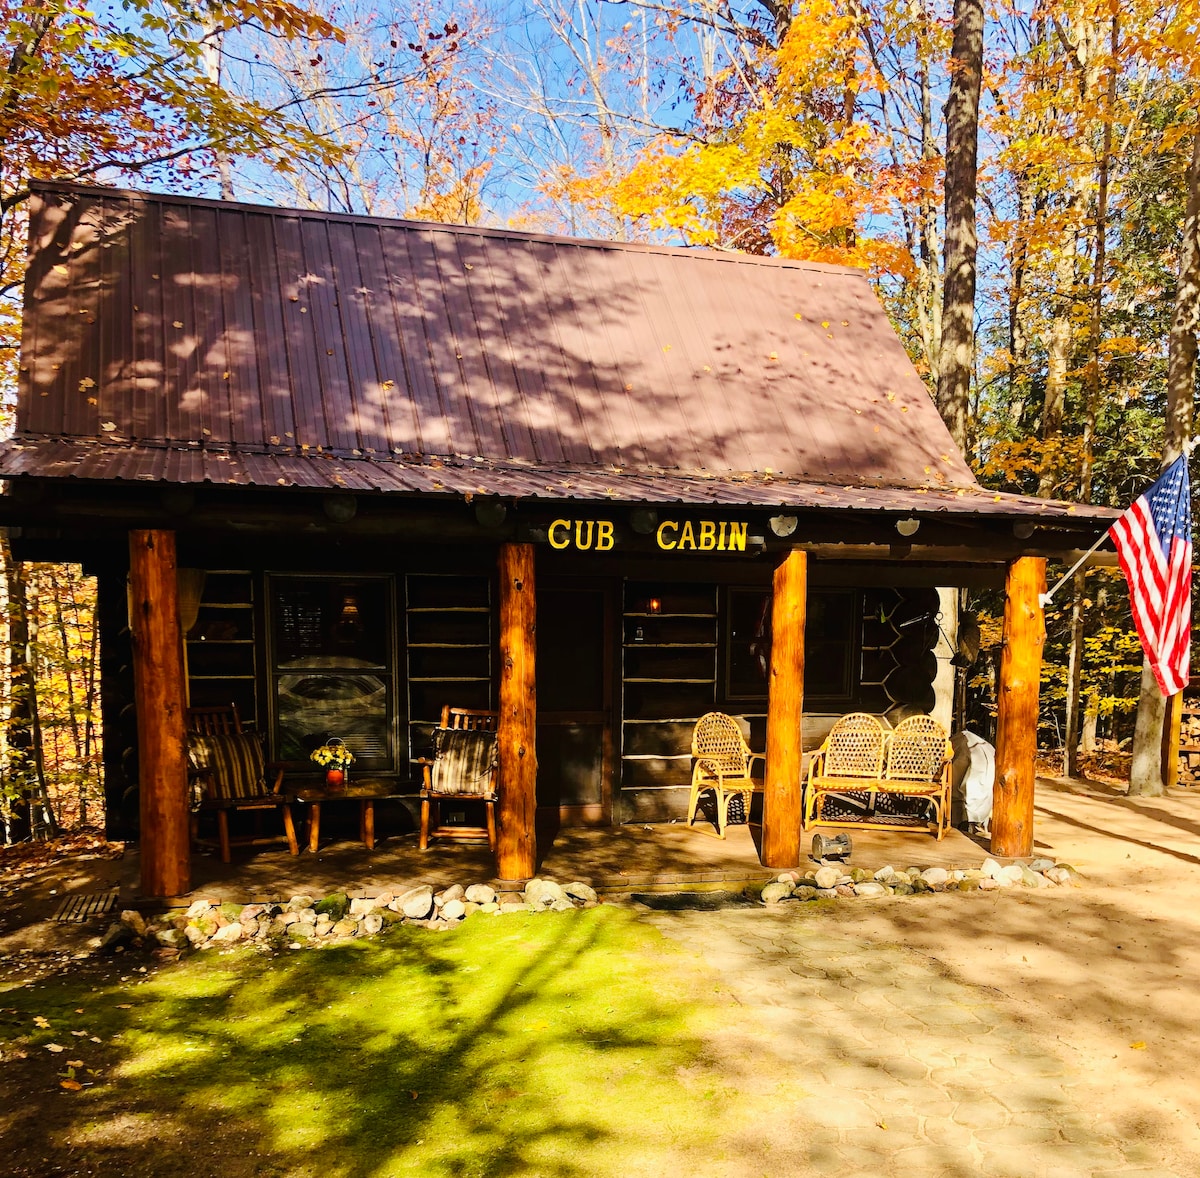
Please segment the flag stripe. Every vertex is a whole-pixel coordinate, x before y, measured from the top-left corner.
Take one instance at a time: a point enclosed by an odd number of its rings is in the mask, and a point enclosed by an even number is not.
[[[1189,682],[1191,616],[1191,563],[1192,559],[1190,485],[1185,457],[1178,458],[1109,530],[1129,586],[1131,609],[1141,643],[1163,694],[1169,696],[1182,690]]]

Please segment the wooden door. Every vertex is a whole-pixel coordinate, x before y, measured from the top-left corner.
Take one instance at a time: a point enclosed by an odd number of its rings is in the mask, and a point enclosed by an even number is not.
[[[537,802],[540,810],[556,811],[563,825],[607,825],[611,823],[612,737],[612,594],[606,586],[539,586],[537,606]]]

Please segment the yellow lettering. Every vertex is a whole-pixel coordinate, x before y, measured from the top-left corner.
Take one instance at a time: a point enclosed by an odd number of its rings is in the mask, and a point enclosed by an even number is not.
[[[727,521],[720,521],[719,528],[719,534],[718,551],[725,551],[726,547],[726,537]]]
[[[570,531],[571,521],[563,519],[553,521],[548,530],[548,539],[551,546],[556,549],[560,550],[569,547],[570,543]],[[559,539],[556,539],[555,531],[560,528],[565,530],[566,534]]]
[[[748,525],[744,522],[740,523],[730,521],[729,526],[729,536],[728,551],[745,551]]]
[[[596,550],[603,551],[612,549],[614,545],[614,526],[612,521],[601,520],[597,522]]]
[[[575,526],[575,543],[577,548],[581,550],[587,550],[591,548],[593,541],[594,521],[589,520],[587,521],[576,521]],[[583,529],[586,523],[586,540]]]
[[[685,521],[682,528],[678,544],[679,549],[689,548],[694,550],[696,546],[694,531],[691,521]]]
[[[657,542],[659,547],[665,550],[673,550],[676,546],[676,542],[673,538],[668,542],[665,536],[666,531],[669,527],[674,532],[678,532],[678,524],[673,521],[663,521],[659,526],[657,533]]]
[[[699,544],[699,548],[706,551],[713,550],[716,546],[716,525],[711,521],[701,521],[700,525]]]

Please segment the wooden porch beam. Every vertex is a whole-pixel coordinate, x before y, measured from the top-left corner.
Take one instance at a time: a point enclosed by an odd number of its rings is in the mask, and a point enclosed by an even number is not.
[[[775,568],[773,584],[772,629],[768,699],[766,774],[762,826],[762,863],[769,867],[787,868],[798,867],[800,859],[802,768],[802,726],[807,590],[807,553],[795,549]]]
[[[536,866],[535,826],[537,757],[535,741],[536,717],[535,633],[536,611],[534,547],[527,543],[503,543],[499,551],[500,690],[498,727],[499,785],[499,826],[497,852],[497,874],[502,881],[518,881],[532,879]]]
[[[140,869],[142,894],[149,897],[177,896],[190,891],[189,815],[185,745],[185,691],[176,574],[175,533],[162,530],[138,530],[130,533],[130,566],[131,622],[139,759],[140,829]]]
[[[1038,706],[1042,649],[1045,637],[1044,614],[1038,599],[1046,586],[1046,559],[1026,556],[1011,562],[1007,574],[997,718],[996,767],[991,825],[991,851],[995,856],[1022,857],[1032,854],[1035,765],[1037,749]]]

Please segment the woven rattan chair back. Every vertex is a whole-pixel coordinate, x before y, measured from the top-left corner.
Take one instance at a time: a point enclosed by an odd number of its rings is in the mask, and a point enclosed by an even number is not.
[[[947,755],[947,734],[940,724],[926,714],[907,718],[899,723],[890,738],[886,776],[889,781],[937,781],[941,774]]]
[[[864,713],[853,713],[839,719],[831,730],[826,740],[823,772],[825,776],[870,779],[878,778],[882,774],[884,754],[884,734],[882,725],[875,716]]]
[[[733,718],[720,712],[710,712],[701,717],[694,729],[692,741],[692,756],[716,764],[722,774],[734,777],[747,775],[749,750],[739,726]]]

